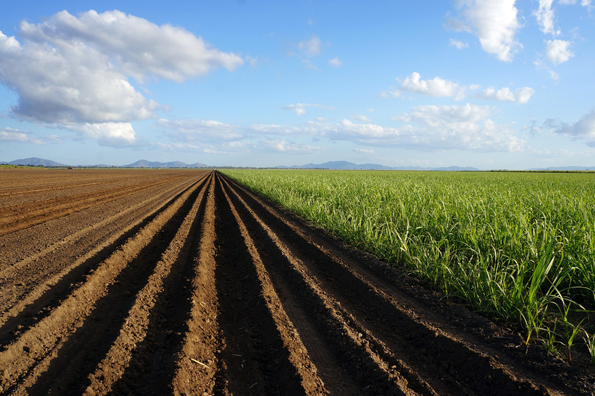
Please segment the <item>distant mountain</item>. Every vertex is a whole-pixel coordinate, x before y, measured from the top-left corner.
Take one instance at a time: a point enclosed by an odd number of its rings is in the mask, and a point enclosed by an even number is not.
[[[291,167],[281,166],[276,168],[295,169],[320,169],[343,170],[425,170],[448,171],[478,171],[479,169],[471,167],[461,167],[455,166],[439,168],[427,168],[408,166],[410,167],[390,167],[378,164],[372,164],[368,163],[362,164],[357,164],[345,161],[332,161],[320,164],[312,164],[314,163],[298,166],[289,166]]]
[[[66,166],[66,165],[49,160],[33,157],[32,158],[20,159],[15,160],[7,163],[11,165],[32,166],[56,167],[62,167]]]
[[[188,165],[188,168],[205,168],[210,166],[200,163],[197,162],[197,163],[192,164]]]
[[[128,168],[196,168],[207,167],[207,165],[200,163],[190,164],[190,165],[180,161],[166,162],[153,162],[145,160],[140,160],[128,165],[124,165],[123,167]]]

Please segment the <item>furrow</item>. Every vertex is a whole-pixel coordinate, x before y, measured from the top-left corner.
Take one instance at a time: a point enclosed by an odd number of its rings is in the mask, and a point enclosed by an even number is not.
[[[220,349],[216,352],[217,368],[214,390],[215,394],[271,394],[304,395],[299,373],[290,361],[290,353],[284,346],[274,319],[268,307],[253,259],[247,247],[236,219],[218,181],[215,187],[216,223],[215,221],[216,245],[215,283],[219,310],[217,318],[220,331]]]
[[[182,252],[169,276],[164,281],[164,290],[160,295],[149,317],[149,321],[144,340],[138,344],[132,352],[130,363],[122,375],[113,386],[112,394],[123,394],[136,393],[159,396],[172,393],[172,382],[175,375],[178,360],[183,344],[184,337],[188,328],[186,324],[190,316],[192,292],[192,276],[194,272],[196,253],[200,242],[202,225],[205,216],[206,204],[205,194],[213,184],[213,177],[209,177],[209,182],[201,193],[201,201],[187,238],[183,242]]]
[[[346,389],[345,383],[335,383],[331,389],[331,393],[350,394],[371,393],[411,395],[416,394],[436,395],[435,391],[407,367],[404,363],[393,356],[391,352],[349,313],[342,307],[341,303],[323,289],[313,277],[304,264],[267,224],[247,206],[245,202],[235,192],[234,197],[242,207],[246,221],[254,232],[260,228],[261,241],[273,245],[266,250],[270,271],[276,274],[275,279],[277,287],[287,293],[289,304],[300,304],[302,312],[307,312],[306,316],[297,314],[294,323],[304,324],[304,320],[310,322],[315,331],[313,337],[319,337],[324,344],[330,346],[325,355],[319,356],[321,373],[324,367],[335,372],[326,378],[334,378],[338,369],[344,371],[357,381],[351,385],[357,389]]]
[[[147,260],[161,249],[172,229],[176,229],[181,220],[176,220],[189,209],[189,199],[198,194],[199,181],[193,187],[181,195],[178,199],[135,235],[127,240],[121,247],[99,265],[96,271],[89,275],[84,283],[70,294],[50,315],[37,323],[11,343],[0,355],[0,372],[8,372],[9,376],[4,376],[1,386],[17,394],[23,393],[27,387],[32,386],[31,394],[45,394],[42,388],[55,367],[67,363],[68,354],[64,353],[65,347],[70,347],[70,352],[82,346],[81,342],[89,342],[79,338],[79,344],[72,347],[73,335],[86,331],[92,335],[104,322],[100,315],[116,314],[112,309],[116,300],[118,307],[124,306],[120,299],[131,299],[129,290],[120,290],[122,286],[133,281],[139,271],[146,271]],[[96,305],[102,301],[106,312],[99,312]]]
[[[516,367],[512,368],[498,362],[490,355],[477,350],[460,338],[452,337],[439,328],[448,326],[432,325],[422,320],[415,310],[405,309],[390,291],[379,288],[365,276],[365,272],[358,272],[352,267],[362,267],[352,259],[349,267],[341,257],[329,255],[321,246],[324,242],[316,243],[297,225],[284,218],[271,207],[235,183],[231,183],[252,210],[272,229],[272,233],[280,236],[295,256],[301,260],[317,284],[340,302],[341,306],[367,330],[368,338],[372,344],[385,345],[392,354],[440,393],[459,394],[555,394],[561,392],[552,387],[547,388],[526,378],[519,378],[511,373],[523,372]]]
[[[127,224],[125,228],[118,233],[113,233],[104,241],[73,261],[67,250],[62,257],[51,256],[43,260],[52,264],[44,266],[50,268],[55,267],[59,272],[43,276],[44,272],[43,269],[38,270],[39,276],[46,278],[37,284],[33,290],[18,287],[18,282],[25,283],[22,279],[24,274],[14,273],[10,274],[10,281],[1,284],[5,290],[11,290],[10,295],[2,299],[4,305],[13,301],[15,302],[5,311],[0,319],[0,346],[6,345],[16,335],[25,331],[48,315],[77,287],[84,282],[86,276],[96,270],[100,263],[116,251],[125,241],[133,236],[163,212],[191,187],[184,185],[183,190],[164,203],[157,206],[150,212],[145,214],[135,223]],[[60,269],[61,259],[66,264]],[[180,187],[175,187],[176,192]]]
[[[259,253],[251,236],[249,230],[240,217],[240,216],[224,187],[223,192],[230,207],[235,219],[239,226],[245,244],[248,249],[254,265],[256,269],[263,295],[265,299],[268,309],[272,316],[284,346],[289,352],[289,360],[299,373],[302,386],[308,395],[326,394],[327,393],[314,365],[308,355],[305,347],[296,329],[284,310],[278,295],[273,286],[271,280]],[[285,388],[282,393],[286,393]]]
[[[189,183],[174,186],[159,194],[152,194],[146,199],[137,204],[127,205],[126,209],[118,211],[98,222],[92,222],[87,226],[71,234],[63,235],[48,246],[32,254],[0,271],[0,288],[5,290],[12,289],[11,294],[2,294],[0,301],[0,311],[5,311],[7,307],[11,306],[14,313],[14,303],[23,308],[23,299],[31,293],[38,295],[46,289],[48,284],[52,286],[53,282],[48,282],[47,278],[60,279],[79,264],[97,255],[98,252],[112,244],[122,236],[142,223],[166,206],[170,199],[193,184],[194,180]],[[79,253],[80,249],[90,248],[92,250]],[[114,230],[114,226],[120,226],[120,229]],[[73,256],[78,257],[75,261],[71,260]],[[0,319],[0,326],[4,323]]]
[[[132,195],[163,184],[167,183],[167,181],[159,181],[157,182],[146,182],[136,186],[123,186],[118,188],[95,192],[84,193],[77,196],[65,197],[59,199],[55,201],[51,200],[48,202],[34,202],[29,204],[17,206],[16,208],[9,207],[0,209],[0,236],[12,233],[32,226],[41,223],[92,207],[102,203],[112,201],[123,197]],[[18,209],[17,213],[13,212]]]
[[[73,244],[87,234],[105,226],[131,213],[156,201],[165,201],[163,197],[170,195],[172,191],[179,190],[181,186],[177,184],[158,194],[152,194],[146,199],[133,205],[129,206],[113,215],[99,222],[94,222],[88,226],[75,232],[63,237],[51,243],[46,247],[28,255],[18,262],[10,263],[8,267],[0,270],[0,279],[5,278],[9,278],[19,269],[25,267],[49,254],[63,246]],[[183,184],[194,184],[195,180]]]
[[[138,355],[147,336],[153,329],[157,309],[165,310],[164,297],[171,287],[178,288],[178,282],[171,282],[170,278],[180,279],[184,272],[184,265],[187,261],[191,248],[191,234],[201,217],[199,213],[204,206],[203,198],[210,182],[206,182],[203,186],[197,198],[174,237],[156,265],[146,284],[136,295],[133,306],[129,311],[117,338],[111,345],[110,349],[89,377],[89,383],[83,386],[86,392],[98,395],[104,395],[112,391],[112,386],[123,377],[126,371],[131,369],[130,364],[134,356],[136,365],[140,364]],[[55,387],[74,389],[68,382],[77,376],[66,375],[64,380],[55,380]],[[148,395],[150,391],[136,387],[136,392]],[[144,385],[145,381],[138,381],[134,381]],[[153,389],[153,394],[160,394]]]
[[[172,383],[173,391],[175,395],[208,394],[213,394],[215,385],[215,375],[217,371],[217,350],[220,350],[219,328],[217,320],[217,314],[219,307],[215,282],[215,258],[216,254],[215,241],[215,210],[214,181],[210,185],[206,205],[204,218],[201,228],[201,238],[196,257],[193,261],[194,269],[191,279],[190,316],[186,322],[187,330],[184,335],[183,345],[176,364],[176,370]]]

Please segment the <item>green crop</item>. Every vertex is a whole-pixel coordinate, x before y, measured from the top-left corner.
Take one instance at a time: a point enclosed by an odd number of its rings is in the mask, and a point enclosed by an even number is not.
[[[350,243],[404,269],[443,291],[447,298],[461,298],[476,310],[499,320],[515,322],[524,329],[527,345],[533,339],[541,340],[550,349],[571,357],[570,350],[580,336],[591,352],[595,350],[592,326],[587,315],[595,309],[595,175],[588,173],[541,173],[341,171],[291,170],[224,170],[226,175]]]

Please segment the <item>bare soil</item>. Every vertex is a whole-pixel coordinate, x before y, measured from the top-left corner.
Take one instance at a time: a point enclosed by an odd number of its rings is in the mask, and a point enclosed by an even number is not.
[[[595,376],[589,367],[556,360],[535,345],[527,349],[519,335],[457,305],[442,300],[440,295],[369,255],[353,250],[216,172],[192,170],[50,170],[0,169],[0,394],[15,395],[326,395],[594,395]]]

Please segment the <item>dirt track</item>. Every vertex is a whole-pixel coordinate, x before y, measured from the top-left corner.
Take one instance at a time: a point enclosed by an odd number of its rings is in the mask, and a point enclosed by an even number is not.
[[[517,337],[462,308],[443,305],[434,295],[370,257],[344,248],[340,243],[283,212],[214,171],[35,171],[3,170],[0,177],[0,394],[58,395],[273,394],[400,395],[518,395],[593,394],[592,380],[533,349],[528,355]]]

